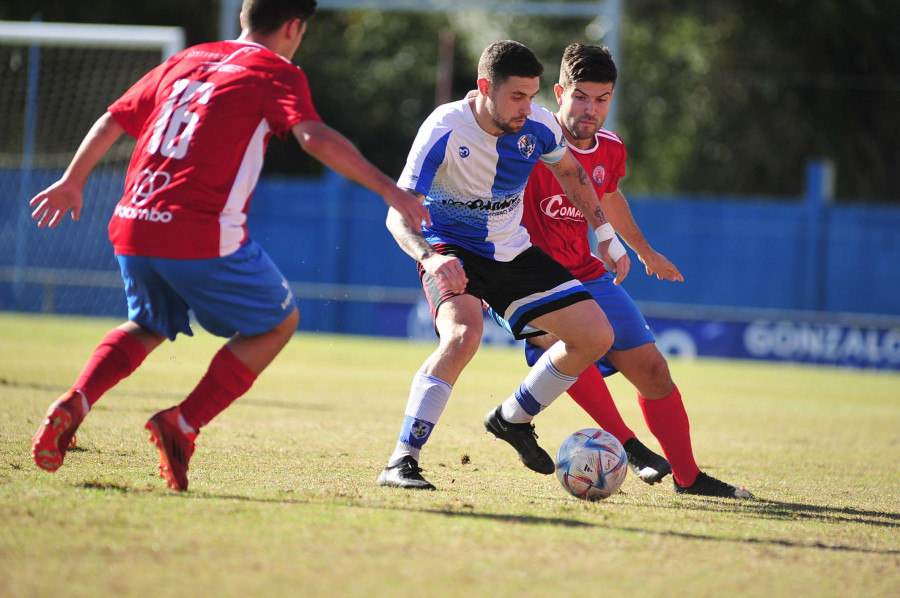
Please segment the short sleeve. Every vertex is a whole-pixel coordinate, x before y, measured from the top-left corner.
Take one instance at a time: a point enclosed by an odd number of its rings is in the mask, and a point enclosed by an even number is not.
[[[128,135],[134,138],[138,138],[146,122],[151,116],[156,106],[158,89],[171,61],[176,60],[177,56],[151,70],[129,88],[121,97],[108,107],[108,111],[116,122],[121,126]]]
[[[447,145],[452,132],[451,128],[443,123],[442,119],[445,113],[443,106],[430,115],[421,125],[408,155],[406,164],[398,180],[399,187],[415,191],[423,195],[428,195],[437,172],[443,163],[445,158]]]
[[[546,109],[536,104],[532,104],[532,118],[546,128],[546,133],[541,135],[543,148],[540,158],[543,163],[552,164],[558,162],[566,154],[567,146],[564,135],[561,128],[554,115]]]
[[[609,179],[605,192],[610,193],[615,192],[618,188],[618,181],[625,176],[626,168],[626,161],[627,153],[623,142],[620,146],[620,150],[617,154],[617,159],[608,173]]]
[[[273,73],[273,79],[267,87],[263,102],[263,115],[275,134],[283,136],[296,124],[303,121],[322,121],[315,109],[305,73],[298,66],[291,64],[286,64],[284,68]]]
[[[540,158],[541,161],[547,164],[552,164],[558,162],[565,155],[567,148],[565,140],[563,139],[549,152],[542,154]]]

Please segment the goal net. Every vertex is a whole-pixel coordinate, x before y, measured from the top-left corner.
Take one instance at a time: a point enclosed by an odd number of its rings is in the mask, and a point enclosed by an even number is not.
[[[105,230],[114,205],[122,195],[126,168],[135,142],[126,137],[118,141],[92,174],[84,190],[84,208],[77,224],[69,216],[55,229],[39,229],[32,218],[28,200],[60,177],[85,134],[111,103],[133,83],[163,59],[185,47],[181,28],[143,27],[0,21],[0,150],[0,310],[32,311],[125,316],[121,279]]]

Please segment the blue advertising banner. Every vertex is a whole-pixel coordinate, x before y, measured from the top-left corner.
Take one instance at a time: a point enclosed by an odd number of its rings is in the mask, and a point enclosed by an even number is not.
[[[656,337],[661,352],[671,355],[723,357],[797,362],[850,367],[900,370],[900,323],[883,325],[806,321],[792,317],[766,318],[754,318],[747,321],[661,317],[647,317],[648,322]]]
[[[640,305],[662,354],[687,358],[710,357],[779,361],[816,364],[843,367],[900,370],[900,318],[772,310],[740,310],[652,303]],[[427,306],[421,306],[411,314],[408,334],[420,338],[434,338]],[[490,344],[517,344],[510,335],[487,318],[483,342]]]

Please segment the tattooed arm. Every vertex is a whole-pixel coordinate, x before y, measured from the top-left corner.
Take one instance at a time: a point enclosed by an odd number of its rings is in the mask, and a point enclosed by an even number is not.
[[[461,263],[457,258],[441,254],[425,240],[421,228],[411,227],[396,208],[390,207],[385,224],[401,249],[411,257],[421,264],[425,271],[444,283],[454,292],[460,294],[464,292],[468,281]],[[424,197],[418,193],[409,191],[423,202]]]
[[[584,216],[598,237],[598,254],[605,263],[610,271],[616,273],[615,284],[619,284],[627,275],[630,268],[630,259],[621,243],[615,234],[602,208],[593,184],[581,165],[568,150],[563,158],[553,164],[546,165],[553,172],[570,201]]]
[[[571,152],[567,152],[563,158],[554,164],[546,164],[556,177],[570,201],[585,217],[593,230],[600,226],[609,222],[602,208],[595,189],[584,169]]]

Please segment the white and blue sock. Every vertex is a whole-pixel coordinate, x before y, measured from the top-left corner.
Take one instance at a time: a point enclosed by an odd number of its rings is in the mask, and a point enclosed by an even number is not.
[[[388,463],[389,467],[395,465],[405,456],[410,456],[418,461],[421,450],[439,419],[449,399],[452,389],[451,385],[437,378],[418,371],[413,380],[402,426],[397,445]]]
[[[517,390],[501,404],[501,416],[510,423],[526,423],[531,421],[537,414],[548,406],[575,382],[578,378],[563,374],[556,369],[550,359],[550,352],[545,352],[539,359]]]

